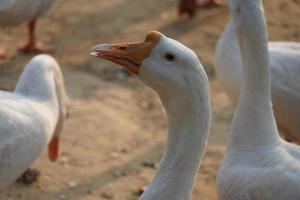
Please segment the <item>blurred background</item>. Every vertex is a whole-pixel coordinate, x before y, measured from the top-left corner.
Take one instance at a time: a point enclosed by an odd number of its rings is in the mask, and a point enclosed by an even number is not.
[[[151,30],[156,30],[185,44],[197,53],[210,79],[210,85],[213,109],[213,118],[208,147],[205,157],[202,162],[193,195],[193,199],[217,200],[215,185],[216,174],[224,153],[230,124],[233,114],[233,108],[215,77],[213,66],[214,47],[227,21],[229,12],[225,1],[218,7],[207,9],[199,9],[194,17],[178,17],[176,0],[55,0],[50,10],[39,19],[36,33],[38,40],[55,49],[53,56],[57,59],[63,70],[68,92],[71,98],[71,118],[67,120],[62,138],[60,159],[54,163],[47,160],[46,152],[37,159],[33,166],[42,172],[38,182],[30,186],[16,184],[0,195],[0,199],[7,200],[23,199],[28,200],[54,200],[61,199],[84,200],[108,199],[127,200],[133,200],[138,198],[142,188],[150,182],[158,165],[164,148],[166,125],[164,111],[158,98],[155,93],[136,78],[124,72],[120,67],[103,60],[98,59],[89,55],[91,47],[99,43],[110,43],[143,40],[147,32]],[[264,0],[270,40],[300,41],[300,4],[291,0]],[[12,28],[0,29],[0,46],[7,50],[7,59],[0,61],[0,88],[6,90],[13,89],[19,75],[32,55],[23,55],[17,51],[17,47],[27,39],[26,23]]]

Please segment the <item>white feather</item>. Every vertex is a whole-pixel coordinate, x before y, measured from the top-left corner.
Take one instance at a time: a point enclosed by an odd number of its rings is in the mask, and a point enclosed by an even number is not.
[[[98,56],[110,60],[121,57],[125,54],[127,59],[134,59],[136,54],[132,53],[128,56],[128,52],[142,52],[151,47],[151,53],[141,56],[143,60],[139,67],[137,76],[150,87],[157,92],[164,106],[166,112],[168,125],[168,135],[166,145],[166,149],[159,168],[153,180],[140,198],[140,200],[189,200],[200,164],[206,149],[206,145],[211,118],[211,110],[208,78],[199,60],[194,52],[180,43],[174,40],[157,33],[152,32],[147,35],[145,42],[126,44],[125,50],[113,51],[122,45],[98,45],[94,47],[92,55]],[[150,38],[159,38],[152,47],[148,44],[153,44]],[[103,56],[108,51],[113,57]],[[172,59],[168,59],[167,55],[172,55]],[[128,64],[123,64],[126,68]],[[121,51],[122,55],[117,54]],[[116,63],[123,63],[121,61]]]
[[[300,142],[300,123],[299,123],[300,107],[300,43],[292,42],[269,42],[268,45],[271,70],[272,84],[272,99],[274,111],[277,123],[285,134],[292,134],[292,138],[287,137],[287,138],[296,140]],[[243,70],[241,55],[233,24],[233,20],[231,18],[217,44],[215,54],[215,68],[218,79],[234,105],[236,105],[239,98],[241,81]]]
[[[66,109],[67,103],[67,98],[59,66],[53,58],[47,55],[39,55],[32,59],[25,68],[19,80],[14,92],[10,92],[0,91],[0,177],[0,190],[10,184],[20,176],[38,156],[52,137],[55,131],[56,126],[58,123],[60,110]]]
[[[268,53],[267,35],[262,4],[261,0],[231,0],[231,10],[241,51],[243,67],[241,89],[240,96],[230,131],[230,137],[226,152],[217,177],[217,189],[220,200],[283,200],[287,199],[292,200],[298,200],[300,196],[300,150],[299,146],[289,143],[280,138],[278,133],[272,108],[271,95],[271,76],[270,61]]]
[[[13,26],[22,23],[22,22],[31,20],[40,16],[46,11],[49,9],[53,1],[54,0],[1,0],[0,3],[0,26],[4,27],[7,26]]]

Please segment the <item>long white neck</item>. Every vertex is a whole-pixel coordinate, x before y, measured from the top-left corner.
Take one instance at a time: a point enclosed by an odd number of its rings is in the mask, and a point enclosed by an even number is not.
[[[235,29],[232,17],[231,16],[225,28],[216,45],[214,58],[215,62],[215,69],[217,77],[226,93],[230,98],[230,99],[235,106],[238,101],[240,91],[241,79],[243,68],[240,52],[239,45],[235,33]]]
[[[48,139],[52,138],[53,134],[60,134],[62,127],[62,123],[64,116],[64,110],[63,110],[68,99],[66,93],[62,74],[58,65],[56,61],[51,57],[47,55],[40,55],[35,57],[28,63],[20,77],[14,92],[17,94],[22,95],[33,101],[39,102],[46,107],[49,113],[41,113],[42,116],[44,116],[45,120],[53,126],[53,131],[48,132]]]
[[[230,17],[228,23],[227,23],[225,28],[217,42],[216,49],[215,48],[216,68],[220,68],[220,66],[224,66],[226,63],[226,69],[219,69],[223,71],[221,72],[226,72],[225,70],[230,71],[227,73],[232,73],[231,70],[241,70],[242,63],[241,62],[240,53],[240,49],[235,32],[235,26],[232,15]],[[224,61],[225,59],[225,63],[224,65]]]
[[[54,78],[50,76],[46,76],[45,74],[38,74],[32,73],[33,69],[26,67],[20,77],[15,89],[15,92],[19,94],[33,98],[37,100],[43,100],[48,101],[52,103],[57,102],[57,98]]]
[[[244,67],[243,70],[243,78],[239,103],[236,110],[232,124],[231,130],[230,143],[230,147],[238,147],[239,145],[248,146],[267,145],[278,141],[279,137],[277,131],[272,108],[271,97],[271,83],[269,62],[267,44],[268,41],[263,9],[261,0],[231,0],[231,7],[237,35],[241,51],[242,59]]]
[[[210,101],[207,77],[205,76],[205,82],[198,77],[188,79],[189,83],[188,82],[189,87],[182,91],[176,94],[169,95],[160,94],[161,99],[165,108],[167,114],[168,128],[168,132],[166,148],[160,167],[156,174],[154,179],[140,199],[145,200],[161,199],[168,200],[188,200],[190,197],[200,163],[205,151],[210,121]]]

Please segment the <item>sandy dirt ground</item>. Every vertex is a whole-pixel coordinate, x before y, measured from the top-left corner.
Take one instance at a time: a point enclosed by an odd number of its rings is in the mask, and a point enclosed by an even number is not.
[[[166,124],[163,108],[156,94],[134,77],[128,76],[117,66],[105,61],[91,57],[89,53],[92,46],[98,43],[143,40],[146,33],[150,30],[157,30],[185,44],[197,52],[210,78],[213,109],[213,119],[207,152],[201,165],[193,195],[193,199],[213,200],[217,199],[215,184],[216,174],[224,153],[229,128],[233,113],[233,108],[215,77],[213,67],[213,55],[214,47],[228,18],[228,10],[226,5],[217,8],[206,10],[200,10],[194,18],[178,18],[176,11],[176,0],[158,0],[56,0],[52,8],[39,20],[37,34],[39,39],[44,43],[55,48],[53,55],[58,61],[63,69],[69,94],[71,98],[71,118],[66,122],[61,147],[61,155],[58,162],[52,163],[47,159],[46,151],[33,163],[32,167],[41,170],[41,175],[37,183],[30,186],[15,184],[0,194],[0,200],[61,200],[65,199],[80,200],[112,199],[117,200],[133,200],[139,198],[139,189],[148,184],[152,178],[162,154],[164,147]],[[300,42],[300,5],[291,0],[264,0],[270,38],[272,40],[287,40]],[[0,89],[12,90],[17,79],[24,66],[33,55],[23,55],[17,52],[17,47],[25,41],[26,33],[25,24],[17,27],[1,30],[0,35],[0,46],[5,47],[8,53],[8,58],[0,63]]]

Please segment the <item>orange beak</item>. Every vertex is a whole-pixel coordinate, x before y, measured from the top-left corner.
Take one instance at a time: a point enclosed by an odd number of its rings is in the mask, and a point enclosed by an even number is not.
[[[161,36],[161,33],[154,31],[152,31],[147,34],[145,41],[139,42],[130,43],[112,44],[101,44],[94,46],[91,55],[105,59],[120,65],[127,69],[130,73],[138,74],[141,66],[143,62],[143,60],[149,56],[152,50],[159,41]]]
[[[48,155],[49,159],[53,162],[57,160],[59,153],[59,137],[55,136],[54,135],[50,142],[48,146]]]

